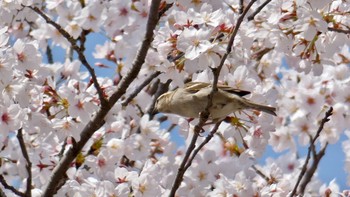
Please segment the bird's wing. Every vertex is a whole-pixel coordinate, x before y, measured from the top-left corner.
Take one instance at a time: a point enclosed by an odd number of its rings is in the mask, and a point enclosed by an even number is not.
[[[211,84],[207,83],[191,82],[187,82],[189,83],[186,83],[184,88],[187,89],[185,90],[191,93],[195,93],[204,88],[208,87]]]
[[[251,92],[244,90],[242,90],[230,87],[230,86],[223,85],[219,85],[219,83],[217,87],[222,90],[229,93],[234,94],[235,94],[242,97],[251,93]]]
[[[211,87],[213,85],[209,83],[197,82],[189,82],[187,83],[186,83],[184,88],[189,92],[191,93],[195,93],[202,89],[207,87]],[[235,94],[242,97],[246,95],[250,94],[250,92],[245,90],[242,90],[230,87],[230,86],[218,84],[217,87],[222,90],[229,93],[234,94]]]

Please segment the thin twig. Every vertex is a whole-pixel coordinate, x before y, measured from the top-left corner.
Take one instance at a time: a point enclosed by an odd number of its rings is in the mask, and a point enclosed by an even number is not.
[[[136,57],[135,61],[133,62],[132,67],[129,71],[125,77],[123,77],[121,81],[118,85],[118,90],[110,97],[109,101],[110,105],[115,103],[126,91],[126,90],[131,82],[136,78],[141,68],[143,63],[145,62],[145,58],[146,56],[151,43],[153,40],[153,34],[154,34],[153,30],[156,26],[159,20],[158,15],[158,9],[160,0],[153,0],[149,14],[146,33],[144,39]]]
[[[292,197],[296,194],[298,187],[301,181],[307,170],[307,167],[311,157],[311,148],[312,144],[311,143],[308,149],[307,158],[306,156],[305,162],[298,177],[297,181],[290,195]]]
[[[225,61],[230,53],[231,53],[235,38],[237,34],[243,20],[246,15],[251,7],[256,1],[257,0],[251,0],[247,6],[237,20],[236,26],[235,27],[230,37],[230,39],[227,46],[225,54],[222,57],[219,66],[216,68],[212,68],[213,76],[212,90],[209,96],[208,103],[206,108],[204,112],[200,113],[203,115],[204,115],[208,116],[209,112],[209,108],[211,107],[214,94],[217,92],[217,85],[220,73]]]
[[[350,34],[350,30],[337,29],[337,28],[328,27],[328,30],[331,31],[338,32],[339,33]]]
[[[236,26],[235,27],[230,37],[230,39],[226,48],[226,52],[225,53],[222,57],[219,66],[216,68],[212,68],[213,76],[212,90],[209,96],[208,103],[206,108],[204,112],[200,113],[203,115],[204,115],[208,116],[209,112],[209,108],[211,107],[214,94],[217,92],[217,85],[220,73],[225,61],[230,53],[231,53],[235,38],[241,25],[241,22],[242,24],[244,18],[251,7],[256,1],[257,0],[251,0],[247,6],[237,20]]]
[[[266,5],[272,1],[273,0],[267,0],[259,6],[252,14],[247,17],[248,21],[249,21],[253,20],[256,15],[260,12],[261,12],[261,11]]]
[[[0,189],[0,197],[6,197],[6,195],[2,189],[1,187]]]
[[[47,23],[52,25],[58,30],[60,34],[64,37],[72,44],[76,45],[76,40],[66,31],[58,24],[52,20],[44,13],[38,8],[36,7],[31,7],[29,6],[30,10],[31,9],[41,16]]]
[[[104,119],[108,112],[110,111],[111,107],[107,107],[112,106],[124,95],[131,82],[135,80],[138,75],[145,60],[146,55],[149,48],[153,39],[153,32],[159,20],[158,15],[158,9],[160,4],[160,0],[152,0],[148,17],[146,28],[146,33],[143,41],[131,68],[124,78],[119,82],[116,92],[114,92],[108,101],[108,105],[109,106],[103,106],[98,110],[93,118],[84,128],[81,132],[80,136],[80,140],[75,145],[68,149],[65,154],[57,165],[52,172],[52,175],[48,181],[47,185],[43,190],[43,196],[52,196],[56,189],[57,185],[64,176],[69,167],[71,163],[76,157],[97,129],[98,130],[104,123]]]
[[[260,171],[255,165],[250,166],[252,167],[252,170],[253,168],[255,172],[260,176],[268,183],[270,182],[270,178],[267,176],[262,172],[261,173],[261,169]]]
[[[53,25],[59,33],[69,41],[73,49],[78,53],[78,57],[81,62],[89,72],[93,82],[95,88],[99,96],[100,102],[101,102],[101,106],[107,106],[108,104],[101,87],[97,80],[96,74],[93,67],[88,63],[84,54],[84,47],[83,43],[81,48],[77,45],[77,41],[66,31],[58,24],[51,19],[43,12],[38,8],[36,7],[28,7],[31,9],[43,18],[49,24]]]
[[[194,150],[191,156],[186,165],[184,170],[186,171],[191,165],[193,160],[198,153],[212,138],[217,131],[222,121],[220,121],[215,124],[215,125],[212,129],[212,130],[207,136],[203,142]]]
[[[28,176],[26,182],[27,183],[26,188],[25,195],[26,197],[30,197],[31,196],[32,178],[32,174],[31,170],[32,164],[29,157],[26,147],[23,137],[23,133],[22,128],[17,131],[17,137],[21,150],[22,154],[26,161],[26,165],[25,165]]]
[[[13,192],[15,194],[19,196],[25,196],[25,193],[23,193],[19,191],[15,188],[12,186],[8,184],[7,183],[3,175],[1,173],[0,175],[0,182],[4,187],[4,188],[9,190]]]
[[[186,170],[191,164],[190,163],[186,169],[185,170],[185,166],[191,154],[194,150],[196,141],[198,138],[199,134],[209,117],[209,109],[212,105],[213,95],[214,97],[215,92],[217,92],[217,85],[220,72],[222,68],[227,57],[231,52],[235,37],[237,34],[239,28],[244,18],[248,11],[256,0],[251,0],[250,2],[244,10],[243,12],[237,20],[237,23],[231,35],[228,45],[226,49],[226,52],[222,58],[220,63],[218,67],[216,68],[212,68],[213,73],[214,77],[212,88],[210,95],[208,95],[208,102],[206,107],[204,111],[200,113],[199,121],[197,125],[195,126],[193,135],[191,141],[191,142],[187,149],[185,156],[182,161],[179,168],[173,185],[170,192],[169,197],[174,197],[183,179],[183,176]]]
[[[195,147],[195,144],[199,136],[199,132],[196,132],[196,128],[199,128],[197,127],[196,126],[194,132],[193,130],[193,135],[190,143],[188,147],[184,157],[178,169],[178,171],[176,175],[175,180],[172,187],[170,192],[169,197],[174,197],[176,193],[177,190],[182,182],[185,171],[185,167],[188,160],[191,154]]]
[[[171,124],[167,130],[165,131],[170,132],[171,132],[177,125],[178,124]]]
[[[157,71],[153,73],[146,78],[143,83],[142,83],[129,95],[127,99],[126,99],[122,102],[122,106],[127,106],[132,99],[134,99],[142,89],[146,86],[154,79],[159,75],[162,73],[158,71]]]
[[[63,157],[67,143],[68,139],[68,136],[67,138],[66,136],[61,147],[61,149],[59,153],[58,152],[58,156],[59,160]]]
[[[321,121],[320,126],[317,131],[315,136],[312,141],[312,144],[315,144],[317,139],[320,135],[320,134],[324,127],[324,124],[330,120],[329,118],[332,114],[333,110],[333,107],[330,107],[328,111],[326,112],[325,116]]]
[[[166,4],[163,9],[159,11],[158,16],[159,18],[162,17],[163,14],[165,14],[165,12],[169,10],[173,5],[173,3],[168,3],[170,4]]]
[[[87,30],[83,30],[81,33],[81,35],[79,37],[80,43],[79,41],[80,45],[80,51],[85,51],[85,47],[86,39],[87,35],[91,32]]]
[[[66,50],[66,57],[65,58],[72,62],[73,60],[74,50],[72,46],[67,49]]]
[[[324,127],[325,123],[329,121],[330,120],[329,118],[332,114],[333,109],[331,106],[327,112],[326,112],[325,116],[321,121],[320,125],[314,137],[310,137],[310,145],[308,149],[308,153],[301,171],[299,175],[296,183],[290,195],[290,196],[294,196],[296,194],[300,183],[308,169],[308,164],[311,158],[311,154],[314,150],[315,152],[315,145],[316,141]],[[311,177],[306,178],[308,179],[311,179],[313,174],[314,173],[310,173]],[[307,184],[308,183],[303,183],[304,185],[303,184],[304,190]],[[318,165],[319,161],[317,161],[313,163],[316,165]],[[316,166],[312,167],[315,169],[318,167]],[[314,160],[317,160],[317,158],[314,158]],[[324,149],[323,152],[325,151]],[[320,153],[322,152],[321,150]],[[321,157],[320,160],[322,157],[321,155]]]
[[[218,77],[223,66],[229,54],[231,53],[235,38],[237,34],[241,24],[242,23],[244,18],[251,7],[256,1],[257,0],[251,0],[237,20],[236,26],[235,27],[230,37],[230,39],[226,48],[226,52],[221,59],[219,66],[217,68],[213,69],[214,74],[213,89],[216,89],[217,87]]]
[[[239,14],[242,14],[244,10],[244,0],[239,0]]]
[[[313,176],[316,171],[319,164],[319,163],[324,155],[325,155],[325,151],[327,147],[328,143],[326,143],[326,144],[317,154],[313,154],[313,161],[309,169],[307,170],[305,175],[299,187],[299,191],[298,193],[302,196],[304,196],[304,194],[306,187],[311,180]],[[315,150],[315,146],[313,146],[314,151]]]
[[[53,64],[54,62],[53,58],[52,51],[51,47],[48,45],[47,44],[46,51],[47,60],[49,64]]]

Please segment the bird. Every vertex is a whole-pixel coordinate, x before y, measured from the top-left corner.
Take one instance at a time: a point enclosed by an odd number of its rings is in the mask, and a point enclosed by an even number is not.
[[[176,114],[188,118],[199,118],[201,112],[205,111],[208,104],[208,99],[213,87],[211,83],[197,82],[187,82],[184,86],[171,91],[166,92],[158,97],[155,104],[155,112]],[[234,112],[246,109],[251,109],[261,111],[276,116],[276,108],[255,103],[243,97],[251,93],[245,90],[236,89],[226,85],[217,84],[218,91],[213,94],[212,104],[209,110],[209,118],[215,122],[225,119],[230,114]]]

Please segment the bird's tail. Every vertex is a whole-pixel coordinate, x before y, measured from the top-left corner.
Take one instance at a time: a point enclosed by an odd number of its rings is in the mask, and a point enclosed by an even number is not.
[[[248,101],[246,103],[249,108],[256,110],[265,112],[272,115],[277,116],[276,112],[276,108],[274,107],[267,106],[258,104]]]

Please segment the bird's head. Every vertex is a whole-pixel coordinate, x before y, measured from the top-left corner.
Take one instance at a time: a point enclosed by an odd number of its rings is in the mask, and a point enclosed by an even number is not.
[[[169,92],[165,93],[158,97],[158,100],[157,98],[155,105],[154,110],[155,114],[157,112],[169,113],[170,111],[169,106],[170,102],[170,98],[172,94],[172,92]]]

